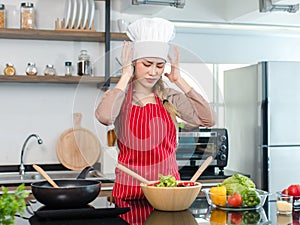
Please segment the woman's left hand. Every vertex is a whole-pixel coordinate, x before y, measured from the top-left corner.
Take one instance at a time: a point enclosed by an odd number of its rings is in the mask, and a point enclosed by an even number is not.
[[[173,59],[169,54],[168,57],[169,58],[171,65],[171,69],[170,73],[165,73],[164,75],[172,82],[176,82],[180,78],[179,63],[179,51],[177,46],[174,46],[174,52],[175,56]]]

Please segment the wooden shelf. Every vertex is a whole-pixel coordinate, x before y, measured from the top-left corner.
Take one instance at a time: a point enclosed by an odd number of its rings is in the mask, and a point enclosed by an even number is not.
[[[98,84],[98,85],[102,83],[104,84],[105,80],[104,75],[103,77],[77,76],[32,76],[20,75],[10,76],[0,75],[0,82],[10,82],[31,83],[55,83],[74,84],[85,83],[85,84],[89,83],[94,84]],[[111,77],[110,80],[111,83],[116,83],[119,79],[119,77]]]
[[[52,30],[32,30],[7,28],[3,29],[0,29],[0,38],[5,39],[11,39],[34,40],[45,40],[52,41],[50,40],[59,41],[73,41],[96,42],[105,42],[105,32],[92,32],[78,31]],[[127,35],[124,33],[111,33],[111,40],[115,40],[118,41],[128,39]]]

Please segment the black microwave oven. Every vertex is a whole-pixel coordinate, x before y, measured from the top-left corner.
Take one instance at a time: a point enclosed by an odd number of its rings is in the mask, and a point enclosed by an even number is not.
[[[217,166],[221,172],[227,166],[229,149],[228,142],[228,134],[227,129],[223,128],[214,128],[210,129],[202,128],[196,128],[198,129],[188,130],[181,129],[178,133],[178,145],[176,153],[176,160],[179,167],[179,171],[182,176],[187,179],[192,176],[208,156],[213,156],[213,160],[209,166],[205,171],[206,174],[214,175],[213,174]]]

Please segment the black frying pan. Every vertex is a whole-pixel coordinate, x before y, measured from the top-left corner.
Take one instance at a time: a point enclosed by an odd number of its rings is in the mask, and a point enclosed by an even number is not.
[[[35,182],[31,184],[32,193],[37,200],[41,203],[47,206],[59,208],[74,208],[81,207],[86,205],[95,199],[99,194],[101,190],[101,182],[94,180],[86,180],[84,179],[90,170],[94,169],[91,167],[86,167],[79,175],[76,179],[60,179],[54,180],[59,187],[60,188],[55,188],[50,185],[47,181]]]

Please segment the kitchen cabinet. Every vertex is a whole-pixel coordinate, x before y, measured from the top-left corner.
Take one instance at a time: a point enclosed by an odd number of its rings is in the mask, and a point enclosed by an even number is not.
[[[110,53],[109,55],[111,41],[122,41],[128,38],[127,37],[126,34],[120,33],[110,33],[110,0],[94,0],[97,1],[105,1],[105,32],[62,30],[43,30],[35,29],[31,30],[21,29],[15,29],[9,28],[0,30],[0,39],[36,40],[62,41],[95,42],[101,42],[105,43],[105,75],[103,76],[86,77],[76,76],[69,77],[61,76],[26,76],[22,75],[8,76],[0,76],[0,82],[11,82],[34,83],[62,83],[67,84],[88,83],[102,84],[108,85],[109,87],[110,82],[117,82],[118,78],[114,77],[110,79]]]

